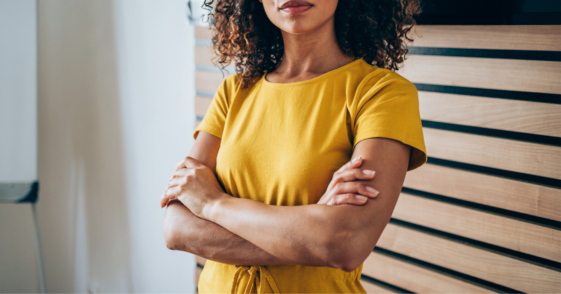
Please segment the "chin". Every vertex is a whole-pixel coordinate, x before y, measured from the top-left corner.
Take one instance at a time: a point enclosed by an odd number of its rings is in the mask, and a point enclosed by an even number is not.
[[[278,28],[287,33],[292,34],[304,34],[312,32],[317,30],[324,26],[330,20],[323,17],[319,17],[314,15],[300,15],[296,16],[292,16],[286,17],[282,21],[275,24]]]
[[[317,27],[304,21],[295,21],[293,22],[279,27],[281,30],[287,33],[292,34],[305,34],[313,31],[318,28]]]

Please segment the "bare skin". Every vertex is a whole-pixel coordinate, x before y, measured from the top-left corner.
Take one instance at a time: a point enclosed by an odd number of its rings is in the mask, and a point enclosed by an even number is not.
[[[397,141],[381,138],[372,138],[359,142],[355,147],[352,158],[362,158],[359,165],[349,166],[326,188],[326,192],[318,204],[293,207],[276,207],[250,200],[231,197],[223,192],[215,178],[216,155],[220,146],[220,139],[201,131],[188,158],[179,166],[161,202],[163,207],[169,200],[178,199],[170,203],[164,222],[166,242],[169,248],[187,251],[212,260],[230,264],[261,265],[294,264],[313,266],[328,266],[348,271],[354,270],[368,257],[390,218],[401,190],[408,164],[410,147]],[[265,77],[268,81],[276,83],[298,82],[311,79],[353,61],[341,51],[336,42],[334,30],[334,13],[338,0],[308,0],[314,6],[306,12],[295,16],[284,13],[280,8],[285,0],[262,0],[267,16],[282,32],[285,50],[280,66]],[[368,179],[359,177],[366,174],[363,170],[377,172]],[[379,191],[378,197],[369,191],[366,186]],[[369,196],[368,201],[358,196]],[[276,228],[272,234],[270,227]],[[346,203],[354,205],[336,205]]]
[[[276,257],[270,254],[246,240],[231,232],[219,225],[196,216],[184,205],[179,200],[172,200],[167,207],[164,223],[164,232],[167,248],[189,252],[208,259],[228,264],[261,265],[269,265],[290,264],[290,262]],[[220,144],[220,139],[205,132],[201,132],[198,137],[189,155],[192,158],[196,159],[206,166],[214,173],[216,168],[216,158]],[[367,200],[354,193],[342,193],[334,194],[332,189],[327,189],[333,193],[324,195],[318,204],[327,204],[330,200],[332,205],[340,205],[344,204],[363,205]],[[362,158],[355,162],[347,164],[342,170],[348,170],[347,174],[342,174],[330,183],[331,187],[344,180],[348,182],[358,178],[349,174],[348,172],[356,173],[366,179],[373,178],[373,176],[361,175],[362,171],[357,169],[362,163]],[[160,204],[165,205],[165,202]]]

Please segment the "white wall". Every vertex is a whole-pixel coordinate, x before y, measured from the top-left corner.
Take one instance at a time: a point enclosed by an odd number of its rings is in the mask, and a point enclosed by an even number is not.
[[[40,0],[39,11],[39,167],[40,193],[38,209],[48,292],[192,292],[194,288],[194,258],[189,254],[165,249],[161,227],[164,211],[158,208],[158,201],[176,163],[187,154],[191,146],[194,123],[194,30],[185,23],[185,0]],[[0,223],[17,222],[19,229],[10,231],[13,237],[0,243],[19,249],[9,253],[14,256],[24,256],[20,265],[34,274],[36,266],[29,258],[33,246],[21,243],[33,240],[27,214],[16,215],[16,210],[25,212],[26,206],[0,205]],[[31,292],[39,290],[37,275],[9,280],[10,285],[0,285],[0,293],[7,289],[11,292]],[[0,274],[6,267],[0,260]]]

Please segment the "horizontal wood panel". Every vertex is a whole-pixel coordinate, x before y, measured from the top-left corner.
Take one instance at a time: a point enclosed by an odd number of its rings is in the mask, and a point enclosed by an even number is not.
[[[195,64],[200,65],[216,66],[212,63],[212,59],[216,56],[215,55],[212,51],[212,48],[208,46],[195,46]]]
[[[561,51],[561,25],[517,25],[507,26],[503,25],[487,26],[451,26],[428,25],[424,26],[417,26],[415,40],[413,45],[419,47],[461,48],[482,49],[528,50],[555,51]]]
[[[407,173],[404,185],[406,187],[455,198],[536,216],[554,220],[561,221],[561,189],[557,189],[529,183],[462,170],[430,164],[426,164],[421,167]]]
[[[561,94],[561,63],[549,61],[517,60],[480,58],[436,56],[410,55],[399,73],[414,83],[419,83],[492,89],[544,93]]]
[[[530,133],[551,136],[561,137],[561,105],[503,99],[479,97],[460,95],[419,91],[420,112],[423,119],[449,123],[459,124],[518,132]]]
[[[402,193],[392,216],[394,218],[449,233],[461,236],[521,252],[556,261],[561,263],[561,231],[547,227],[477,210],[429,199]]]
[[[197,116],[204,117],[213,99],[209,97],[197,96],[195,98],[195,112]]]
[[[494,293],[494,292],[467,282],[406,262],[376,252],[372,252],[363,265],[363,273],[377,279],[408,290],[417,293]]]
[[[195,26],[195,38],[198,39],[211,39],[212,37],[212,32],[209,27],[203,26]]]
[[[561,273],[532,264],[453,241],[392,224],[388,224],[376,246],[421,260],[491,282],[529,293],[556,293],[561,287]]]
[[[211,72],[197,71],[195,74],[195,88],[198,90],[209,91],[215,93],[223,80],[229,76],[229,74],[225,73],[224,74],[216,72]]]
[[[424,128],[423,131],[428,154],[433,157],[505,170],[536,175],[550,178],[561,179],[561,148],[553,146],[491,137],[428,128]]]
[[[361,284],[368,294],[394,294],[397,292],[394,292],[388,289],[375,284],[369,282],[364,280],[361,280]]]
[[[484,49],[519,50],[561,51],[561,25],[527,25],[505,26],[500,25],[492,26],[458,26],[422,25],[416,27],[413,46],[420,47],[449,48]],[[200,39],[212,39],[211,31],[205,27],[195,27],[195,38]]]

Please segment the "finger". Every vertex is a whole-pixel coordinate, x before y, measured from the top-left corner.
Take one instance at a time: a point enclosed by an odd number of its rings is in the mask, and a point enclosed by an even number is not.
[[[340,182],[345,182],[357,180],[368,180],[373,179],[375,175],[375,171],[371,170],[353,169],[346,169],[348,170],[339,171],[334,174],[332,180],[328,186],[328,189],[330,189]]]
[[[323,195],[321,199],[319,200],[317,204],[326,204],[332,199],[332,195],[328,193],[324,195]]]
[[[353,169],[349,170],[347,170],[339,172],[337,172],[334,176],[334,177],[333,181],[340,182],[345,182],[359,180],[368,180],[373,179],[375,175],[375,171],[371,170]]]
[[[349,193],[358,194],[369,197],[370,198],[374,198],[378,196],[379,192],[375,189],[363,183],[359,182],[340,182],[334,187],[333,192],[334,195],[345,194]]]
[[[192,171],[193,169],[186,168],[182,168],[180,169],[175,171],[173,174],[171,179],[172,179],[179,177],[184,177],[192,173],[194,171]]]
[[[343,194],[335,195],[332,200],[330,205],[341,205],[345,204],[358,205],[363,205],[367,202],[368,198],[364,196],[350,193],[346,193],[348,194]]]
[[[363,160],[361,156],[360,156],[358,157],[357,157],[348,162],[344,165],[338,170],[334,173],[334,178],[336,174],[342,172],[346,170],[358,168],[362,163]],[[332,188],[334,185],[338,183],[339,182],[335,181],[332,180],[328,186],[328,190]]]
[[[172,200],[177,199],[177,196],[180,195],[181,192],[181,188],[179,186],[175,186],[177,187],[168,188],[164,193],[161,198],[160,205],[162,208],[166,206],[168,202]]]
[[[176,165],[175,170],[180,170],[178,169],[186,168],[186,163],[185,165],[186,158],[182,160]]]
[[[181,186],[177,186],[166,189],[164,196],[169,197],[167,198],[173,199],[177,198],[181,193],[182,191],[182,187]]]
[[[182,175],[182,173],[186,173],[186,168],[180,168],[182,169],[175,170],[168,182],[169,182],[178,177],[181,177]]]
[[[201,162],[189,156],[176,165],[176,171],[180,169],[187,168],[195,168],[199,167],[204,166]]]
[[[167,187],[169,190],[169,188],[185,184],[186,182],[186,177],[184,176],[180,176],[182,177],[175,177],[170,180]]]
[[[163,196],[161,198],[160,204],[162,208],[166,206],[168,202],[174,199],[177,199],[177,197],[181,192],[181,188],[178,186],[170,188],[169,188],[165,191]]]
[[[204,167],[206,166],[199,161],[191,157],[187,157],[185,160],[185,166],[188,168],[197,168]]]
[[[172,198],[168,196],[165,194],[163,195],[162,196],[160,200],[160,207],[162,208],[166,206],[167,206],[167,204],[172,200],[176,198],[174,197]]]

